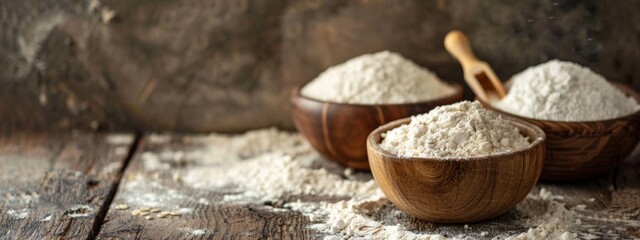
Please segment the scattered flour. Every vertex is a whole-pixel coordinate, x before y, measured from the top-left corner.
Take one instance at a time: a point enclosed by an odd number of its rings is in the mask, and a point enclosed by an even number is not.
[[[564,196],[558,195],[553,195],[551,192],[544,188],[542,188],[539,193],[540,197],[541,198],[547,200],[564,200]]]
[[[392,153],[407,157],[462,157],[487,155],[511,151],[524,148],[530,145],[526,137],[522,136],[517,128],[496,114],[483,108],[479,102],[472,102],[464,101],[450,105],[437,107],[428,113],[411,117],[410,123],[391,130],[384,134],[380,147]]]
[[[83,204],[81,205],[76,205],[66,210],[64,214],[72,218],[83,218],[90,217],[94,215],[94,209],[92,206]]]
[[[133,143],[134,139],[134,136],[130,134],[110,134],[106,136],[106,139],[107,143],[114,145],[124,145]]]
[[[129,207],[134,208],[146,207],[168,209],[182,213],[188,213],[194,210],[190,208],[182,208],[180,207],[182,203],[190,201],[198,201],[191,198],[191,197],[183,194],[178,190],[170,188],[160,183],[145,178],[140,175],[131,176],[124,186],[124,199],[118,199],[118,201],[127,204]]]
[[[443,82],[433,73],[396,53],[385,51],[373,54],[366,54],[352,59],[344,63],[329,68],[300,90],[303,95],[315,99],[340,103],[363,104],[391,104],[410,103],[437,99],[453,95],[455,89]]]
[[[197,235],[196,236],[202,235],[206,233],[206,230],[202,229],[196,229],[198,230],[194,230],[190,233],[193,235]]]
[[[17,219],[24,219],[29,216],[29,209],[25,208],[24,209],[14,210],[8,210],[6,213]]]
[[[52,219],[52,215],[51,214],[47,214],[44,218],[39,221],[42,222],[47,222],[51,220]]]
[[[166,143],[170,142],[172,138],[171,135],[167,134],[163,134],[153,133],[151,134],[149,134],[147,138],[149,142],[155,144]]]
[[[450,239],[438,234],[421,234],[412,232],[407,230],[400,225],[385,225],[365,215],[375,211],[388,201],[379,189],[377,192],[366,195],[357,196],[364,199],[353,198],[335,203],[320,202],[322,203],[298,202],[289,203],[285,206],[293,210],[298,211],[309,217],[310,221],[315,222],[310,228],[333,235],[324,239],[350,239],[355,238],[380,239]]]
[[[245,202],[262,203],[268,201],[277,201],[286,196],[301,196],[308,195],[338,197],[344,197],[348,199],[334,203],[328,202],[304,202],[299,200],[285,204],[285,208],[303,213],[316,223],[309,227],[321,232],[342,238],[361,236],[368,236],[372,239],[448,239],[438,234],[417,234],[396,225],[385,225],[362,214],[374,211],[384,204],[388,202],[374,180],[355,180],[345,179],[340,173],[355,174],[346,170],[334,174],[323,168],[312,168],[313,161],[318,160],[318,156],[298,134],[289,134],[272,129],[251,132],[239,137],[230,137],[215,134],[201,142],[206,143],[201,152],[192,154],[187,153],[190,163],[199,166],[184,172],[182,178],[185,184],[195,188],[218,189],[235,189],[235,193],[229,193],[224,198],[224,202],[232,203]],[[157,162],[162,162],[161,157],[149,157],[153,163],[148,165],[157,169]],[[237,155],[247,155],[247,151],[251,153],[247,159]],[[280,212],[285,209],[274,208],[272,212]],[[229,140],[234,144],[237,148],[230,147]],[[227,143],[221,142],[221,137],[225,138]],[[219,164],[224,164],[228,167],[221,168]],[[216,156],[227,156],[220,159]]]
[[[207,231],[207,229],[201,229],[183,228],[179,228],[180,231],[184,232],[189,235],[193,235],[197,236],[204,235]]]
[[[342,181],[340,176],[330,174],[324,169],[310,169],[306,168],[316,155],[300,135],[279,131],[275,129],[252,131],[240,136],[212,134],[198,142],[203,144],[202,148],[184,152],[181,161],[197,166],[181,174],[179,178],[185,183],[196,188],[219,189],[244,189],[242,193],[236,196],[231,194],[224,197],[227,201],[231,201],[243,199],[264,200],[273,200],[279,198],[284,194],[297,195],[314,194],[332,196],[338,195],[342,192],[352,194],[376,187],[374,182],[363,184],[352,181]],[[169,169],[176,164],[175,151],[156,153],[146,152],[141,155],[146,170]],[[334,185],[322,185],[322,181],[330,181]],[[265,167],[274,171],[264,171]]]
[[[523,222],[524,225],[535,226],[531,228],[526,232],[505,238],[508,240],[525,239],[557,239],[568,240],[577,239],[577,233],[570,232],[575,222],[575,211],[569,209],[562,203],[555,199],[562,199],[561,196],[556,196],[552,194],[543,187],[538,195],[531,194],[516,206],[516,210],[526,218]]]
[[[591,235],[598,236],[617,236],[586,232],[580,229],[593,228],[578,212],[586,206],[579,206],[569,209],[560,201],[564,199],[542,188],[539,193],[531,194],[513,210],[519,218],[510,221],[513,230],[509,233],[483,232],[481,228],[471,224],[467,230],[461,225],[447,228],[455,230],[442,230],[439,225],[433,230],[409,230],[405,224],[390,224],[384,219],[408,216],[397,209],[387,200],[370,175],[342,169],[323,159],[297,134],[268,129],[249,132],[245,134],[234,136],[215,134],[195,140],[203,146],[195,149],[155,153],[147,152],[148,157],[141,160],[153,162],[143,166],[164,170],[164,166],[173,166],[169,171],[180,174],[186,188],[212,189],[219,193],[226,193],[222,200],[204,199],[199,196],[187,196],[156,182],[138,177],[123,186],[129,199],[117,200],[132,206],[166,207],[188,202],[213,205],[246,203],[259,206],[274,213],[298,212],[310,219],[309,227],[326,239],[486,239],[540,239],[551,238],[564,239],[587,238]],[[198,235],[213,234],[209,229],[178,228],[188,234]],[[305,201],[305,194],[317,196],[334,196],[325,201]],[[581,225],[576,224],[576,219],[583,219]],[[179,158],[174,157],[179,152],[183,152]],[[147,195],[150,188],[154,194]],[[365,175],[369,178],[357,178]],[[184,165],[176,165],[176,161]]]
[[[231,201],[250,200],[269,201],[276,200],[285,195],[312,195],[335,196],[350,196],[367,193],[378,188],[374,181],[363,182],[343,180],[340,175],[330,174],[324,169],[307,169],[298,160],[294,160],[291,156],[280,153],[271,153],[236,163],[228,163],[233,165],[223,170],[219,169],[200,168],[191,170],[189,174],[183,177],[184,182],[200,188],[217,188],[222,189],[232,186],[238,187],[245,190],[239,195],[226,195],[224,200]]]
[[[553,60],[536,66],[531,67],[520,73],[513,76],[511,80],[512,84],[507,95],[494,105],[500,109],[514,114],[537,119],[559,121],[591,121],[611,119],[631,114],[640,110],[640,106],[635,99],[628,97],[612,85],[602,76],[585,67],[572,63],[557,60]]]

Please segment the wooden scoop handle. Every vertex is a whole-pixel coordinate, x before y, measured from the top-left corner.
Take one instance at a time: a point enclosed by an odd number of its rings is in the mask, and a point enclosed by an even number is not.
[[[459,31],[455,30],[448,33],[445,38],[445,48],[460,62],[464,69],[474,64],[479,62],[479,61],[472,51],[470,44],[468,40],[464,34]]]
[[[506,93],[503,84],[488,64],[478,59],[473,53],[468,40],[462,32],[455,30],[447,34],[444,41],[445,47],[461,64],[464,71],[465,80],[471,89],[473,90],[477,97],[486,101],[490,101],[502,99]]]

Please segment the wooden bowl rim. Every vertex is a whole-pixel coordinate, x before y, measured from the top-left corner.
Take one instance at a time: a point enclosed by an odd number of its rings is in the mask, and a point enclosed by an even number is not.
[[[510,113],[496,107],[492,104],[481,99],[476,99],[479,101],[488,109],[499,113],[512,118],[516,118],[525,119],[534,122],[538,122],[544,124],[554,124],[558,123],[569,124],[573,125],[577,127],[586,127],[585,125],[605,123],[612,123],[618,121],[637,117],[640,118],[640,109],[633,113],[615,118],[609,119],[589,121],[560,121],[537,119]],[[637,92],[627,85],[620,83],[609,83],[621,91],[626,95],[634,98],[639,105],[640,103],[640,96]]]
[[[519,128],[530,128],[538,137],[526,147],[518,150],[487,155],[463,157],[428,158],[424,157],[405,157],[399,156],[381,148],[378,143],[374,141],[375,137],[383,133],[407,123],[411,122],[411,117],[401,119],[396,120],[381,126],[372,131],[367,138],[367,146],[374,150],[378,154],[382,155],[389,159],[396,161],[429,161],[436,162],[459,161],[479,161],[492,159],[500,157],[505,157],[514,156],[524,152],[531,151],[539,145],[544,144],[546,138],[546,134],[540,127],[522,120],[508,117],[501,117]]]
[[[351,106],[364,107],[371,107],[382,106],[387,107],[410,106],[417,105],[434,104],[439,105],[456,102],[462,99],[463,91],[463,85],[458,83],[447,83],[449,82],[445,83],[453,87],[455,91],[452,95],[430,100],[426,101],[413,102],[407,103],[381,104],[364,104],[346,103],[342,103],[330,101],[325,101],[305,96],[301,94],[301,90],[306,84],[293,87],[291,98],[293,99],[298,98],[313,102],[320,104],[329,103],[335,105]]]

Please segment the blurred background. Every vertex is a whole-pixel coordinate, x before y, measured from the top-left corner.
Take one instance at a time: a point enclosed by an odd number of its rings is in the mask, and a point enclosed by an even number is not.
[[[478,56],[492,64],[497,74],[504,79],[530,66],[556,58],[573,61],[591,68],[612,81],[625,83],[640,91],[640,0],[607,1],[549,0],[409,0],[401,1],[343,0],[1,0],[0,8],[0,131],[21,130],[170,131],[199,132],[237,132],[271,126],[291,130],[289,95],[291,88],[309,81],[326,68],[362,54],[390,49],[434,71],[446,81],[463,83],[460,65],[443,49],[443,38],[449,30],[459,29],[467,33]],[[466,98],[473,98],[467,88]]]

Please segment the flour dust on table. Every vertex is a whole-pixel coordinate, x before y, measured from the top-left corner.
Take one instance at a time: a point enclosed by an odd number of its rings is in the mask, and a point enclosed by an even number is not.
[[[393,104],[412,103],[437,99],[453,95],[455,93],[455,89],[438,78],[436,74],[393,52],[385,51],[373,54],[366,54],[352,59],[344,63],[331,67],[322,73],[315,79],[303,87],[301,91],[302,95],[314,99],[339,103],[360,104]]]
[[[127,204],[132,208],[143,206],[178,211],[187,216],[193,209],[181,209],[180,202],[196,202],[206,205],[234,205],[243,204],[269,211],[275,214],[298,212],[309,219],[308,229],[315,230],[317,237],[327,239],[538,239],[547,238],[566,239],[585,238],[589,233],[576,221],[582,217],[579,209],[569,208],[562,202],[562,197],[556,196],[545,190],[531,194],[513,210],[494,220],[469,225],[434,224],[414,218],[398,209],[386,199],[369,173],[359,172],[344,168],[319,156],[299,134],[280,131],[273,129],[264,129],[237,135],[210,134],[197,139],[198,148],[180,151],[166,150],[153,153],[149,152],[141,153],[144,167],[150,170],[168,170],[175,174],[184,187],[225,194],[217,199],[199,199],[180,193],[150,179],[139,179],[124,186],[126,191],[137,191],[151,187],[167,194],[160,196],[143,194],[136,198],[127,199],[121,204]],[[149,139],[167,140],[160,137],[154,137]],[[608,235],[596,235],[604,238]]]

